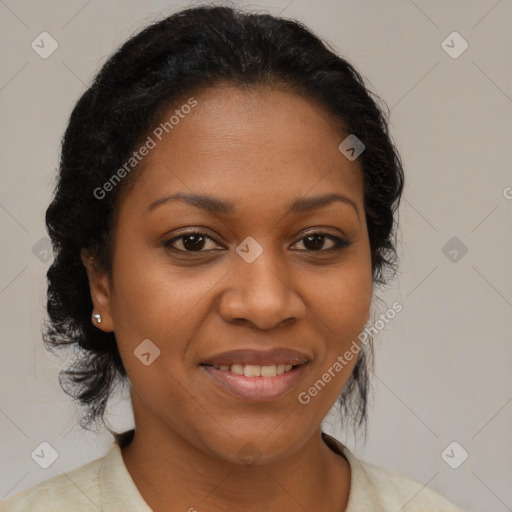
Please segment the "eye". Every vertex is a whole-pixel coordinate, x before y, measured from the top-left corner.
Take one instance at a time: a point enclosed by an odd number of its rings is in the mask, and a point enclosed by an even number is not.
[[[313,232],[302,238],[296,243],[302,242],[308,252],[330,253],[339,251],[348,246],[353,242],[327,233],[320,232]],[[330,240],[333,245],[327,249],[322,249],[326,240]]]
[[[208,240],[215,242],[211,237],[202,232],[196,231],[192,231],[179,235],[162,243],[165,247],[178,252],[208,252],[202,250]],[[175,247],[177,241],[184,249]]]

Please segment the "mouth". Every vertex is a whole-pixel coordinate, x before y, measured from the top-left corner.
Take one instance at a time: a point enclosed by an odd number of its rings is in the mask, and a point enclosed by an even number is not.
[[[232,398],[241,399],[245,401],[260,402],[275,400],[283,396],[293,390],[301,379],[309,361],[304,363],[270,364],[261,365],[236,363],[229,365],[200,364],[200,366],[212,381]]]
[[[294,364],[275,364],[267,365],[245,364],[217,365],[209,365],[205,364],[205,366],[210,366],[218,370],[229,372],[236,375],[248,377],[275,377],[291,370],[295,367],[301,365],[296,363]]]

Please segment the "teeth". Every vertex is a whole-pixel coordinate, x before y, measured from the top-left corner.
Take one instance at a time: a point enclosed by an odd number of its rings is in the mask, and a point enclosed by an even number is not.
[[[244,366],[242,365],[237,364],[233,364],[230,369],[232,373],[234,373],[238,375],[244,375]]]
[[[249,377],[274,377],[292,369],[293,365],[292,364],[266,365],[262,366],[258,365],[252,365],[232,364],[231,366],[227,365],[212,365],[216,368],[225,371],[230,371],[237,375],[243,375]]]
[[[266,377],[275,377],[277,374],[277,366],[275,365],[271,365],[267,366],[261,366],[260,368],[260,372],[261,376]]]
[[[261,368],[263,367],[256,365],[245,365],[244,370],[244,375],[248,377],[259,377],[261,374]]]

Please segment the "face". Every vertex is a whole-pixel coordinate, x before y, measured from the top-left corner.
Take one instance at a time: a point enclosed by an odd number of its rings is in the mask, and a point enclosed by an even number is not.
[[[361,169],[358,160],[349,161],[337,148],[345,136],[321,106],[290,93],[262,88],[253,91],[215,87],[193,96],[198,103],[163,136],[144,159],[144,166],[133,187],[120,202],[115,230],[112,280],[89,273],[94,306],[102,315],[101,330],[114,331],[131,384],[133,409],[138,427],[170,432],[206,453],[236,462],[250,442],[267,461],[282,459],[304,444],[314,434],[341,391],[356,364],[356,356],[333,372],[333,366],[353,344],[368,319],[372,295],[372,275],[369,243],[364,211]],[[174,194],[208,196],[207,200],[161,199]],[[334,193],[340,200],[311,201]],[[307,392],[321,378],[316,394]]]

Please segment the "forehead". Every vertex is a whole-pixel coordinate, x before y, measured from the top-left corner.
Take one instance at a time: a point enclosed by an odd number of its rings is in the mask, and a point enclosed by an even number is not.
[[[337,148],[347,134],[342,131],[341,124],[320,105],[292,92],[261,87],[254,89],[243,89],[227,86],[211,88],[179,101],[162,116],[159,126],[149,135],[155,145],[142,160],[140,174],[126,199],[134,209],[144,208],[163,195],[176,191],[191,193],[215,195],[254,210],[254,205],[288,202],[290,198],[333,191],[349,195],[356,201],[362,201],[362,179],[359,161],[349,161]],[[194,105],[192,109],[183,106]]]

